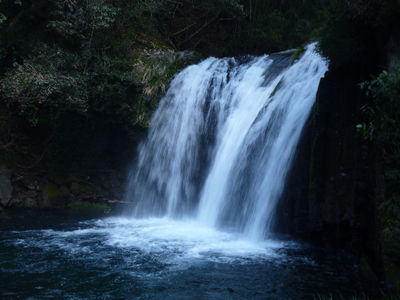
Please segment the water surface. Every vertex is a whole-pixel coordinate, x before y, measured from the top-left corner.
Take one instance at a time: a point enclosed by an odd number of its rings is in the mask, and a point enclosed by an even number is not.
[[[360,276],[354,258],[343,253],[330,251],[293,241],[287,237],[279,237],[259,243],[250,242],[236,233],[218,231],[213,228],[202,227],[194,221],[159,219],[134,219],[115,217],[92,218],[87,216],[55,215],[40,215],[0,219],[0,299],[218,299],[313,299],[315,294],[335,294],[352,295],[356,293],[370,294],[374,292],[373,287]]]

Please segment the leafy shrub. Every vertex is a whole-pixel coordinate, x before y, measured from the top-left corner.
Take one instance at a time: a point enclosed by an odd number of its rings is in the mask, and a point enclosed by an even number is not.
[[[94,31],[110,27],[116,20],[118,9],[106,0],[89,1],[75,0],[66,1],[62,0],[54,0],[56,8],[52,13],[56,20],[49,21],[48,26],[60,34],[65,37],[76,37],[84,39],[90,38]]]
[[[27,61],[22,64],[15,63],[13,69],[7,72],[5,77],[1,82],[1,87],[4,94],[4,99],[8,106],[18,109],[20,115],[26,116],[32,125],[36,125],[39,119],[40,114],[39,110],[47,109],[54,112],[50,117],[55,117],[57,111],[74,110],[81,112],[85,112],[88,107],[88,93],[85,80],[85,76],[76,72],[67,72],[60,64],[61,61],[56,59],[64,54],[60,50],[52,52],[49,47],[45,47],[40,55],[44,57],[48,56],[48,63],[42,63],[37,61]]]
[[[360,84],[361,88],[365,91],[366,95],[372,100],[361,108],[367,119],[365,123],[357,125],[357,128],[363,138],[373,141],[380,144],[382,149],[382,155],[384,178],[385,197],[380,201],[378,209],[378,223],[380,231],[380,237],[382,245],[382,251],[389,262],[386,267],[387,273],[392,266],[400,263],[400,244],[399,240],[400,232],[400,192],[399,188],[400,170],[400,140],[400,127],[397,122],[400,116],[400,74],[398,68],[393,68],[392,72],[384,71],[378,76],[373,78],[371,81]],[[398,271],[394,281],[399,283]]]
[[[36,125],[41,119],[56,118],[59,113],[70,111],[81,113],[86,113],[88,109],[97,110],[102,110],[105,102],[110,101],[110,96],[114,96],[112,100],[119,97],[122,102],[127,88],[135,83],[133,77],[121,62],[110,59],[107,55],[95,53],[89,49],[75,53],[53,46],[43,44],[34,51],[32,58],[26,60],[21,64],[15,63],[13,69],[9,70],[1,81],[0,85],[4,100],[10,108],[14,109],[27,118],[32,125]]]
[[[373,139],[377,139],[383,141],[387,141],[396,142],[399,137],[399,128],[396,122],[400,116],[400,104],[399,100],[400,94],[400,73],[398,67],[391,72],[384,71],[377,77],[373,78],[373,81],[361,83],[360,86],[372,100],[372,102],[363,106],[362,110],[367,116],[369,120],[369,124],[361,124],[357,125],[358,131],[362,134],[364,138]]]

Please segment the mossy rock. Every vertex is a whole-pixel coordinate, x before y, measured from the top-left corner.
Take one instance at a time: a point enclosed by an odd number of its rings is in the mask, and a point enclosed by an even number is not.
[[[183,52],[161,51],[155,51],[150,55],[143,55],[138,61],[135,66],[138,73],[144,86],[144,90],[147,95],[151,95],[160,90],[165,91],[167,86],[175,75],[186,66],[192,63],[196,63],[201,59],[200,55],[194,52]]]
[[[291,64],[293,64],[296,60],[300,58],[306,50],[305,46],[307,45],[303,45],[299,47],[292,53],[291,59],[292,57],[292,61]]]
[[[71,185],[71,192],[76,193],[95,194],[99,192],[99,189],[91,185],[83,183],[73,182]]]
[[[61,197],[65,196],[69,194],[69,190],[67,187],[63,186],[59,187],[55,184],[54,183],[50,183],[46,185],[43,190],[43,196],[49,198]]]
[[[27,175],[22,178],[22,182],[26,188],[30,189],[31,190],[37,190],[35,191],[43,190],[46,185],[48,184],[48,180],[47,179],[40,176],[35,176]]]
[[[63,184],[67,182],[67,178],[60,175],[60,174],[53,172],[51,172],[46,175],[46,178],[53,182],[57,184]]]
[[[85,178],[84,178],[85,176],[78,174],[70,174],[66,179],[67,182],[85,182]]]

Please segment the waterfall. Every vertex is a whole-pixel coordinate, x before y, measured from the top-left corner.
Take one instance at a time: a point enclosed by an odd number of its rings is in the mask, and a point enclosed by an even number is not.
[[[319,81],[327,69],[327,63],[314,50],[315,44],[310,44],[298,61],[292,62],[291,51],[258,57],[247,56],[221,59],[209,58],[198,64],[187,67],[175,77],[152,119],[147,139],[139,146],[137,161],[132,169],[129,187],[126,198],[136,203],[132,215],[137,218],[150,217],[191,218],[206,226],[241,232],[251,239],[258,240],[265,238],[270,231],[276,204],[282,194],[288,172],[303,128],[314,104]]]

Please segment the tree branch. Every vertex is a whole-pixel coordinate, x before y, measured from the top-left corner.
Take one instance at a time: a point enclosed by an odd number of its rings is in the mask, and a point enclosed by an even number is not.
[[[197,22],[196,20],[195,22],[182,29],[177,32],[170,34],[170,38],[171,37],[175,36],[189,29],[198,23]],[[208,10],[207,12],[198,18],[199,19],[200,19],[206,16],[209,12]]]
[[[203,30],[217,19],[220,14],[220,11],[218,11],[214,17],[208,22],[207,22],[199,29],[187,38],[178,44],[178,48],[183,44],[197,35]]]

